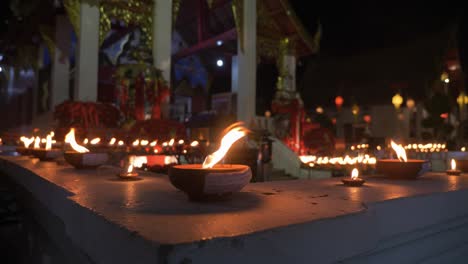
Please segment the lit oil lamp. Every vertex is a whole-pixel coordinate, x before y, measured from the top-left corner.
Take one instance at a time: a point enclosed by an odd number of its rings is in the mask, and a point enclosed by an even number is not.
[[[459,170],[457,170],[456,165],[456,161],[453,159],[451,159],[451,169],[446,171],[446,174],[449,175],[455,175],[457,176],[461,174],[461,171]]]
[[[377,172],[382,173],[386,177],[390,178],[407,179],[415,179],[419,176],[425,162],[427,161],[423,160],[418,160],[414,159],[410,160],[407,159],[406,152],[403,146],[391,141],[391,145],[394,151],[396,152],[398,159],[382,159],[377,161],[376,168]]]
[[[169,178],[172,184],[177,188],[185,192],[191,200],[214,200],[226,198],[233,193],[241,190],[250,180],[252,176],[250,167],[245,165],[231,164],[227,164],[217,165],[223,159],[233,144],[247,134],[248,130],[240,123],[236,123],[224,130],[227,131],[222,139],[218,150],[207,156],[203,164],[186,164],[173,166],[169,168]]]
[[[351,173],[351,177],[349,178],[343,178],[342,181],[346,186],[359,187],[363,185],[365,181],[364,179],[357,177],[359,176],[359,172],[357,168],[354,168]]]
[[[19,154],[26,156],[31,155],[31,149],[29,148],[31,144],[35,141],[35,137],[28,138],[24,136],[23,135],[20,139],[21,142],[23,142],[24,147],[17,147],[16,150]]]
[[[56,148],[52,148],[52,138],[53,134],[48,134],[45,141],[45,148],[36,148],[32,150],[32,154],[40,160],[43,161],[51,161],[61,156],[63,152],[61,149]]]
[[[128,160],[128,165],[125,171],[118,174],[118,177],[124,180],[133,180],[137,179],[138,175],[138,174],[134,169],[135,165],[134,167],[135,156],[130,156]]]
[[[79,169],[92,168],[96,168],[106,163],[109,157],[107,153],[103,152],[90,152],[90,150],[85,147],[78,144],[75,139],[75,131],[72,127],[70,131],[65,137],[65,143],[69,143],[71,147],[72,147],[74,151],[65,151],[64,156],[65,160],[76,168]]]

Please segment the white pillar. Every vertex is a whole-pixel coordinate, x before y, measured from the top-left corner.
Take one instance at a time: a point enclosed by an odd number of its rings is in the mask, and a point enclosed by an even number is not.
[[[242,52],[240,42],[241,38],[238,38],[237,68],[238,78],[237,85],[232,87],[232,91],[237,91],[237,120],[246,122],[247,125],[256,117],[256,73],[257,69],[256,56],[256,35],[257,23],[256,0],[249,0],[247,1],[243,1],[243,39],[244,43]],[[235,83],[233,80],[233,86]]]
[[[54,58],[52,58],[51,99],[51,110],[54,110],[55,106],[69,99],[69,52],[71,45],[71,36],[72,28],[67,16],[63,15],[56,16],[55,35],[55,44]]]
[[[99,39],[99,8],[95,6],[90,6],[89,4],[82,2],[81,4],[80,21],[80,29],[77,46],[76,65],[74,95],[74,100],[85,101],[97,101],[98,75]]]
[[[161,70],[164,78],[170,86],[171,80],[170,78],[171,74],[171,58],[172,36],[172,0],[154,0],[153,17],[153,31],[152,35],[153,41],[153,62],[155,67]],[[169,97],[168,100],[161,105],[161,110],[163,118],[168,118],[170,113],[169,104]]]

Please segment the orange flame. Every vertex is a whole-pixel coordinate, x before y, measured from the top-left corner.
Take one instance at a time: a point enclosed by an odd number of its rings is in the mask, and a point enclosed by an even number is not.
[[[178,141],[179,146],[180,145],[184,144],[184,140],[182,139]]]
[[[88,144],[89,141],[88,138],[86,138],[83,140],[83,144],[86,144],[84,145]]]
[[[149,141],[147,140],[141,140],[140,143],[141,146],[147,146],[149,143]]]
[[[175,140],[174,139],[173,137],[169,142],[168,144],[169,146],[173,146]]]
[[[193,141],[190,145],[191,147],[195,147],[199,145],[199,142],[197,141]]]
[[[244,127],[242,123],[235,123],[226,129],[225,131],[228,131],[223,137],[221,141],[221,145],[219,149],[206,157],[202,166],[204,168],[211,168],[220,161],[222,160],[229,150],[232,145],[238,140],[246,135],[248,131],[248,129]]]
[[[396,153],[399,160],[402,161],[407,162],[407,158],[405,149],[401,146],[403,145],[396,144],[392,139],[391,144],[391,145],[393,149]]]
[[[113,139],[112,137],[109,143],[109,145],[114,145],[116,141],[116,138],[113,137]]]
[[[34,141],[34,146],[35,150],[36,148],[40,148],[40,143],[41,141],[40,137],[37,136]]]
[[[133,171],[133,166],[134,165],[130,164],[127,169],[127,173],[132,173]]]
[[[138,139],[137,139],[131,144],[134,146],[138,146],[140,144],[140,140]]]
[[[46,144],[45,148],[46,150],[50,150],[52,146],[52,135],[47,135],[46,140]]]
[[[124,145],[124,143],[121,139],[120,141],[119,139],[118,144],[120,146]]]
[[[156,140],[150,143],[151,148],[152,147],[156,146],[157,142],[157,140]]]
[[[71,128],[70,132],[65,136],[65,143],[69,143],[74,150],[80,153],[85,153],[90,151],[86,148],[78,144],[75,139],[75,132],[74,128]]]
[[[20,141],[22,141],[25,147],[25,148],[29,148],[30,145],[34,142],[35,138],[33,137],[29,138],[22,136],[20,139]]]
[[[359,174],[359,172],[357,168],[354,168],[351,173],[351,179],[354,180],[358,178]]]
[[[101,140],[100,138],[95,138],[91,140],[90,143],[90,144],[94,145],[98,144]]]
[[[456,163],[454,159],[451,159],[451,168],[452,170],[456,170]]]

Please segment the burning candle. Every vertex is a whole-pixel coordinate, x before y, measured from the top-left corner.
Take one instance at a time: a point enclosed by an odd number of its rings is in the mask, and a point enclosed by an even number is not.
[[[351,173],[351,177],[349,178],[343,178],[342,181],[344,184],[344,185],[348,186],[359,187],[363,185],[365,181],[364,179],[357,177],[359,176],[359,172],[357,168],[354,168]]]
[[[95,138],[91,140],[90,143],[91,145],[95,145],[99,143],[101,140],[100,138]]]
[[[34,148],[31,153],[34,156],[38,158],[42,161],[50,161],[55,159],[62,155],[62,149],[52,148],[53,142],[52,138],[54,134],[52,133],[51,133],[45,137],[45,148]],[[37,137],[36,140],[37,142]]]
[[[376,168],[377,172],[381,173],[385,176],[391,178],[410,179],[414,179],[419,176],[423,166],[423,164],[427,162],[423,160],[408,160],[407,157],[406,152],[403,146],[399,144],[396,144],[392,139],[391,145],[396,154],[398,159],[384,159],[378,160],[376,164]]]
[[[139,174],[135,171],[134,170],[134,164],[135,156],[130,156],[128,160],[128,165],[125,171],[118,174],[118,175],[121,179],[128,180],[135,179],[138,175]]]
[[[35,141],[34,139],[34,144],[33,148],[36,149],[40,148],[40,145],[41,141],[40,137],[36,136]]]
[[[231,146],[237,141],[246,135],[248,131],[241,123],[235,123],[227,128],[224,136],[221,141],[219,149],[207,156],[202,164],[192,164],[176,165],[169,168],[169,177],[172,184],[177,188],[185,192],[191,200],[207,200],[224,198],[235,192],[240,191],[250,180],[252,176],[250,168],[245,165],[231,164],[217,165],[228,152]]]
[[[76,141],[75,136],[75,132],[74,128],[71,128],[69,133],[65,137],[65,143],[69,143],[74,151],[69,151],[65,152],[64,157],[66,161],[78,169],[87,168],[96,168],[108,161],[108,154],[104,152],[90,152],[90,150],[83,146],[79,145]]]
[[[457,170],[456,165],[456,161],[453,159],[451,159],[451,169],[446,171],[447,175],[457,175],[457,176],[461,174],[461,171],[459,170]]]
[[[109,145],[112,146],[116,143],[116,138],[112,137],[114,138],[111,138],[110,142],[109,140]]]
[[[86,145],[89,143],[88,137],[87,139],[86,137],[83,141],[83,144]]]

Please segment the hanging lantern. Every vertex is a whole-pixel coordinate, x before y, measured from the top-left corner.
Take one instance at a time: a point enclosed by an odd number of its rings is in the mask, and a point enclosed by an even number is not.
[[[398,93],[392,97],[392,103],[396,109],[399,109],[403,102],[403,97]]]
[[[410,109],[414,108],[415,104],[415,101],[413,99],[409,98],[408,100],[407,98],[406,105],[408,109]]]
[[[368,115],[364,115],[363,117],[364,121],[368,124],[370,124],[371,120],[371,116],[367,114]]]
[[[344,102],[344,100],[342,96],[337,96],[335,99],[335,104],[338,109],[340,109]]]
[[[359,110],[360,110],[358,105],[356,104],[354,104],[351,109],[352,110],[352,114],[355,116],[357,116],[359,114]]]

